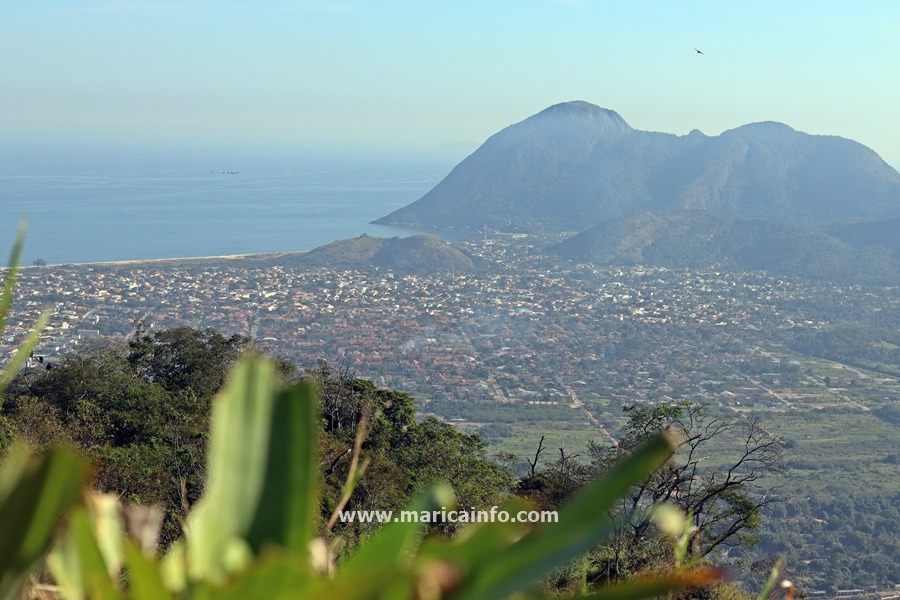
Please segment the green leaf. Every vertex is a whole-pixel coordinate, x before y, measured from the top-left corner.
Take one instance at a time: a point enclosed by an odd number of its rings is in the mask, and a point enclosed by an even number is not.
[[[130,595],[136,600],[165,600],[174,597],[165,587],[160,565],[151,558],[146,557],[133,541],[127,540],[124,547],[124,555],[126,560]]]
[[[766,583],[757,600],[767,600],[772,591],[786,564],[787,560],[785,556],[781,556],[774,564]]]
[[[121,505],[117,496],[109,494],[89,494],[88,499],[93,532],[98,547],[106,565],[111,578],[117,577],[124,562],[124,545],[125,541],[124,524],[121,513]]]
[[[179,540],[173,544],[162,558],[160,562],[160,573],[166,588],[178,593],[182,592],[188,587],[187,574],[187,562],[185,546],[183,540]]]
[[[315,385],[310,382],[304,382],[278,395],[275,405],[262,496],[247,538],[254,552],[258,554],[267,544],[275,544],[306,556],[317,510],[317,488],[318,474],[316,452],[317,412]]]
[[[69,519],[69,526],[59,538],[47,559],[47,564],[58,583],[65,598],[116,597],[120,570],[124,560],[123,548],[124,534],[120,503],[115,495],[91,494],[86,497],[86,505],[75,507]]]
[[[243,538],[249,530],[257,509],[263,488],[274,404],[273,400],[277,393],[274,370],[261,360],[253,359],[239,364],[213,406],[208,464],[208,483],[205,493],[186,521],[186,532],[188,571],[192,579],[200,580],[223,581],[230,570],[227,555],[233,552],[234,543]]]
[[[457,597],[461,599],[484,600],[503,598],[516,591],[524,589],[542,576],[582,554],[614,532],[619,523],[608,516],[613,504],[633,486],[641,482],[663,464],[670,455],[674,446],[667,435],[659,434],[616,464],[608,474],[592,483],[560,510],[558,523],[548,523],[532,531],[505,551],[497,554],[494,560],[484,561],[472,574],[469,586]]]
[[[415,592],[415,581],[408,569],[393,567],[379,567],[360,570],[352,577],[339,577],[333,581],[322,579],[316,580],[308,587],[305,595],[297,594],[281,595],[284,600],[299,598],[326,598],[330,600],[405,600],[416,597]]]
[[[228,575],[246,566],[253,553],[258,553],[266,544],[276,544],[305,556],[316,507],[315,404],[313,388],[306,383],[284,393],[273,365],[260,357],[249,356],[234,369],[226,386],[217,398],[212,415],[207,490],[186,521],[186,547],[189,579],[223,583]]]
[[[20,223],[13,246],[3,286],[3,291],[0,297],[0,334],[4,329],[12,299],[23,246],[27,220],[23,219]],[[39,318],[34,327],[23,344],[17,350],[0,373],[0,392],[12,379],[18,373],[19,369],[39,342],[39,337],[49,318],[50,310],[45,310]]]
[[[451,562],[467,573],[485,561],[494,559],[498,554],[520,539],[527,530],[527,523],[493,521],[473,524],[465,528],[451,541],[439,538],[424,542],[420,555],[422,559],[434,558]],[[521,511],[533,510],[533,506],[519,499],[514,499],[500,507],[509,514],[515,514]]]
[[[225,584],[211,584],[203,581],[195,587],[191,596],[195,600],[241,600],[255,598],[264,598],[268,600],[276,600],[280,598],[334,598],[331,594],[322,593],[327,582],[319,582],[317,594],[312,592],[314,582],[306,574],[306,565],[294,555],[290,556],[282,552],[267,552],[259,558],[245,571],[240,573]]]
[[[15,448],[10,454],[0,474],[0,546],[0,598],[6,598],[16,593],[28,572],[47,550],[60,518],[77,500],[81,489],[88,477],[89,469],[87,462],[72,451],[65,449],[54,449],[38,456],[31,455],[22,448]]]
[[[414,522],[401,522],[399,519],[383,526],[380,531],[339,568],[337,579],[347,581],[368,572],[376,572],[381,569],[391,570],[402,569],[409,565],[412,560],[412,552],[421,535],[424,523]],[[456,504],[455,497],[451,489],[445,485],[439,485],[418,496],[406,510],[420,514],[424,511],[433,511]]]
[[[94,520],[85,506],[77,506],[70,515],[68,528],[47,559],[47,565],[59,585],[63,597],[72,600],[91,598],[96,600],[118,598],[118,568],[113,568],[108,565],[96,536]]]

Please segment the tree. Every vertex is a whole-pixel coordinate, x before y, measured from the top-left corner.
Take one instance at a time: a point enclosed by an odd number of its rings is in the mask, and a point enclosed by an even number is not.
[[[19,435],[39,447],[66,440],[76,443],[98,466],[92,484],[98,489],[116,493],[131,503],[155,503],[166,507],[167,515],[163,533],[164,542],[176,539],[180,532],[180,522],[205,487],[204,459],[208,434],[208,420],[212,395],[222,384],[226,373],[243,346],[243,338],[226,338],[215,332],[182,328],[149,334],[140,329],[130,345],[98,342],[65,357],[52,369],[42,368],[22,370],[9,386],[3,417]]]
[[[463,434],[448,424],[432,416],[407,431],[397,456],[397,461],[411,477],[414,491],[419,491],[440,481],[449,483],[456,495],[459,506],[465,509],[489,507],[500,503],[514,486],[514,478],[488,457],[485,442],[476,434]]]
[[[615,447],[592,445],[590,450],[595,468],[603,470],[620,457],[627,454],[663,427],[674,433],[679,442],[666,463],[624,498],[619,509],[628,522],[627,535],[636,541],[649,536],[652,520],[645,510],[652,504],[665,501],[675,504],[691,516],[696,530],[689,551],[693,557],[705,557],[719,548],[754,541],[750,534],[759,526],[761,514],[770,505],[778,500],[777,486],[763,483],[766,475],[783,473],[786,469],[782,441],[768,432],[755,415],[740,419],[711,415],[708,407],[688,402],[673,405],[633,406],[626,409],[630,416],[624,434]],[[728,447],[728,456],[717,465],[705,466],[701,463],[710,459],[712,445]]]
[[[326,484],[324,509],[328,512],[340,496],[349,465],[353,442],[362,421],[366,421],[366,437],[362,445],[363,457],[369,463],[365,476],[361,478],[348,506],[351,510],[362,510],[399,508],[410,501],[417,493],[438,482],[449,482],[460,505],[467,509],[496,505],[507,497],[515,482],[510,474],[487,456],[487,446],[480,436],[461,433],[445,422],[430,418],[416,423],[414,401],[409,395],[399,391],[378,388],[370,381],[358,378],[346,368],[334,368],[321,361],[306,374],[316,382],[319,392],[320,411],[324,433],[320,442]],[[340,533],[347,534],[346,527]]]
[[[663,429],[668,430],[677,441],[666,462],[620,500],[615,511],[623,524],[605,546],[596,549],[586,558],[577,575],[593,583],[620,579],[646,569],[665,568],[673,558],[670,544],[659,536],[649,508],[660,501],[674,504],[690,515],[695,530],[687,551],[692,559],[701,559],[719,548],[756,541],[751,534],[759,525],[762,512],[777,500],[774,487],[763,486],[763,476],[784,472],[785,466],[781,441],[767,432],[756,417],[737,419],[711,415],[707,407],[688,402],[624,407],[629,417],[622,436],[614,446],[602,446],[592,443],[589,449],[590,462],[573,460],[578,455],[567,455],[561,448],[559,458],[547,467],[536,471],[520,480],[517,492],[543,507],[558,507],[592,480],[606,473],[621,458],[628,455]],[[531,464],[536,467],[543,448],[543,439]],[[725,457],[718,465],[706,465],[712,456]],[[564,574],[557,584],[564,587],[570,583]]]
[[[518,482],[517,492],[544,508],[551,509],[559,506],[589,482],[597,474],[591,465],[578,461],[579,455],[566,455],[563,448],[559,448],[560,456],[549,468],[536,471],[541,455],[547,448],[543,445],[544,437],[542,435],[533,459],[526,459],[531,472]]]
[[[142,323],[137,323],[135,333],[129,347],[128,361],[136,371],[147,380],[158,384],[168,391],[189,389],[200,398],[211,398],[224,383],[228,370],[251,344],[250,338],[236,334],[228,337],[213,329],[199,330],[186,327],[180,327],[148,333]]]

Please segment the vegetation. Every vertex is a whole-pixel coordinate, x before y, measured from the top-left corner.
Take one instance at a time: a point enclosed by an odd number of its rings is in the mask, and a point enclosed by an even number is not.
[[[381,238],[364,235],[358,237],[336,241],[303,253],[289,253],[270,257],[265,260],[265,264],[290,265],[310,267],[369,269],[374,267],[390,269],[400,273],[466,273],[475,270],[475,264],[471,258],[450,244],[433,235],[416,235],[403,238]]]
[[[792,348],[803,353],[887,373],[895,376],[900,375],[900,334],[897,330],[854,323],[845,323],[826,328],[800,333],[791,340]]]
[[[791,562],[792,579],[808,590],[830,591],[880,585],[896,581],[896,561],[884,559],[900,554],[896,535],[900,502],[900,481],[896,476],[896,427],[874,413],[887,414],[883,408],[866,411],[841,406],[807,413],[800,411],[762,414],[773,431],[791,446],[789,451],[793,459],[789,485],[782,492],[783,501],[770,507],[770,517],[764,520],[758,532],[760,543],[757,548],[744,553],[751,562],[767,555],[787,554],[798,559]]]
[[[6,536],[0,564],[0,595],[14,597],[48,544],[58,517],[69,510],[68,525],[45,562],[57,587],[43,589],[67,598],[240,598],[317,597],[340,598],[502,598],[532,588],[541,577],[588,550],[615,530],[616,521],[609,511],[617,497],[658,468],[672,451],[669,438],[659,434],[618,463],[604,478],[589,485],[561,510],[558,523],[532,529],[521,523],[483,523],[450,540],[421,540],[422,522],[390,522],[338,566],[329,540],[313,535],[321,526],[317,506],[319,474],[316,439],[320,425],[335,426],[335,418],[316,419],[315,385],[308,381],[284,388],[272,363],[250,355],[237,366],[213,407],[207,483],[202,497],[185,517],[185,535],[160,557],[156,555],[152,519],[139,520],[110,496],[96,496],[79,489],[87,483],[87,464],[69,451],[50,450],[36,457],[15,449],[0,474],[0,518],[5,531],[25,532]],[[682,568],[669,574],[639,577],[591,595],[600,598],[642,598],[714,581],[718,573],[704,568]],[[420,514],[458,505],[452,489],[438,484],[419,494],[407,508]],[[350,496],[365,467],[357,462],[361,447],[358,443],[343,496]],[[504,505],[508,511],[524,510],[527,506],[514,502]]]
[[[832,235],[807,226],[762,219],[736,219],[699,211],[678,211],[666,213],[642,212],[599,224],[549,249],[553,253],[582,262],[592,262],[599,265],[643,265],[673,268],[708,268],[713,266],[744,271],[764,270],[782,276],[801,277],[817,281],[838,281],[894,284],[900,276],[900,266],[885,248],[856,248]]]
[[[615,510],[622,523],[608,546],[595,550],[583,566],[591,581],[608,581],[658,566],[669,551],[653,533],[655,522],[643,509],[661,501],[676,506],[691,519],[692,535],[684,551],[684,559],[700,560],[729,547],[755,545],[763,514],[778,500],[771,477],[783,473],[785,468],[781,441],[773,437],[754,418],[746,421],[713,416],[702,406],[684,402],[676,405],[630,407],[624,434],[615,446],[592,445],[589,454],[590,462],[579,461],[579,454],[567,454],[560,448],[560,457],[545,470],[536,468],[544,449],[542,439],[530,465],[531,473],[520,481],[520,492],[542,506],[557,506],[595,477],[662,429],[672,432],[679,441],[662,469],[624,495]],[[733,447],[731,452],[710,451],[714,444],[724,444]],[[717,457],[706,469],[700,463],[710,462],[711,454]]]
[[[671,550],[646,518],[636,518],[651,501],[666,498],[691,515],[699,533],[688,548],[688,556],[723,555],[713,548],[737,546],[728,561],[741,557],[745,574],[768,555],[823,556],[824,549],[849,552],[845,568],[833,569],[817,558],[807,565],[793,565],[796,575],[812,589],[846,588],[852,581],[890,582],[890,565],[877,557],[890,546],[891,517],[884,507],[898,493],[887,488],[848,487],[843,479],[830,476],[830,464],[872,454],[874,446],[850,447],[851,431],[873,431],[873,441],[889,439],[893,407],[887,405],[867,413],[834,407],[829,431],[812,428],[816,414],[772,412],[766,418],[782,442],[777,444],[756,421],[728,418],[695,405],[648,405],[630,409],[618,435],[619,446],[593,445],[586,454],[576,454],[583,446],[565,444],[570,450],[542,454],[533,474],[513,469],[531,455],[492,457],[484,439],[434,419],[416,420],[413,398],[399,391],[382,389],[322,362],[302,376],[318,383],[320,421],[317,449],[322,476],[317,519],[324,525],[342,502],[347,510],[400,509],[438,481],[447,481],[461,507],[497,506],[513,492],[545,508],[557,508],[593,478],[605,473],[616,458],[656,428],[668,425],[687,434],[682,449],[655,478],[616,505],[616,513],[630,525],[618,528],[608,544],[595,549],[577,565],[555,572],[547,584],[560,589],[611,581],[671,563]],[[183,533],[181,524],[202,495],[209,478],[203,459],[208,450],[209,410],[230,365],[253,349],[250,340],[227,337],[210,330],[175,329],[149,333],[143,330],[127,345],[95,344],[49,368],[38,363],[21,371],[6,391],[2,417],[7,441],[15,434],[40,449],[59,443],[75,444],[97,467],[90,482],[94,489],[117,495],[128,505],[154,504],[165,509],[159,544],[168,549]],[[334,553],[339,559],[351,556],[376,534],[375,522],[333,523],[329,534],[343,540]],[[770,477],[760,477],[761,471],[742,471],[736,480],[728,471],[746,457],[727,453],[755,439],[766,456]],[[883,453],[873,459],[846,465],[834,473],[853,471],[863,480],[890,482],[890,455]],[[771,501],[784,496],[765,492],[777,484],[781,449],[789,446],[798,463],[783,506]],[[353,449],[363,421],[367,433],[360,447],[367,471],[345,501],[344,486],[354,469]],[[833,516],[846,496],[855,516],[871,511],[871,527]],[[281,382],[297,381],[296,369],[283,361],[276,363]],[[447,522],[425,525],[432,534],[453,534],[457,527]],[[548,422],[530,422],[531,452]],[[752,373],[764,372],[767,366],[747,364]],[[814,539],[798,533],[798,529],[816,530]],[[793,365],[787,375],[803,367]],[[537,411],[558,409],[535,406]]]
[[[167,546],[180,534],[180,524],[200,496],[208,478],[202,461],[207,451],[209,417],[212,398],[224,382],[227,371],[252,346],[246,338],[184,328],[148,333],[141,326],[128,347],[100,342],[66,358],[49,370],[42,364],[21,371],[9,387],[2,415],[9,429],[39,448],[62,443],[74,444],[99,467],[92,483],[100,491],[117,494],[130,503],[159,505],[166,508],[162,542]],[[477,436],[463,434],[435,418],[416,423],[412,398],[400,392],[376,389],[372,384],[321,364],[307,375],[322,389],[320,409],[324,423],[319,450],[325,463],[324,511],[329,512],[338,503],[350,463],[349,457],[363,414],[369,414],[369,433],[363,446],[370,464],[370,475],[359,484],[349,507],[356,509],[400,508],[426,487],[445,480],[450,482],[464,506],[490,506],[499,503],[514,485],[513,478],[487,457],[484,442]],[[293,366],[280,361],[279,375],[285,382],[295,376]]]
[[[99,467],[92,483],[99,490],[115,493],[131,503],[166,506],[163,540],[168,544],[178,535],[178,523],[201,494],[206,477],[203,466],[208,430],[208,417],[211,400],[224,381],[228,369],[247,345],[247,340],[239,337],[226,338],[217,332],[175,329],[148,335],[141,327],[128,347],[98,343],[57,363],[38,363],[21,371],[12,381],[6,393],[2,415],[11,430],[36,447],[66,444],[77,447]]]

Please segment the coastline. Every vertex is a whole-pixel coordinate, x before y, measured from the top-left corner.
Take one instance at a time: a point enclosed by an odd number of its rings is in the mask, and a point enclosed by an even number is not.
[[[111,268],[144,265],[153,265],[163,263],[168,265],[222,261],[260,260],[259,261],[279,258],[287,256],[304,254],[309,251],[284,251],[282,252],[250,253],[227,255],[184,257],[148,259],[134,259],[128,260],[67,263],[49,263],[45,265],[20,265],[18,270],[75,267],[96,267]],[[8,269],[8,266],[2,266],[0,270]]]

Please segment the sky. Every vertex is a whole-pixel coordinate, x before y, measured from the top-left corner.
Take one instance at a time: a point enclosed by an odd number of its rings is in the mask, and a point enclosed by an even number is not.
[[[844,136],[870,146],[895,168],[900,168],[900,3],[893,0],[756,0],[752,2],[565,0],[404,0],[208,1],[0,0],[0,145],[53,142],[210,145],[415,152],[469,152],[495,132],[561,101],[582,100],[616,111],[635,129],[684,134],[696,128],[710,136],[753,121],[780,121],[807,133]]]

